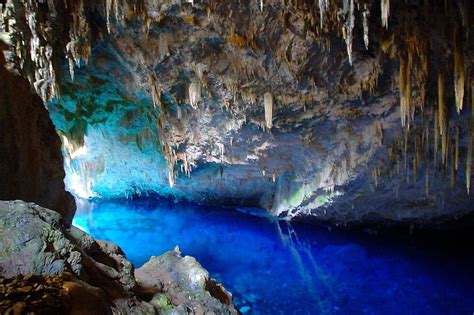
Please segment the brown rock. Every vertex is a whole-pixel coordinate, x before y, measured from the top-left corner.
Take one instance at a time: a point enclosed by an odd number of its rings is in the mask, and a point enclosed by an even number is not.
[[[63,158],[61,152],[61,142],[49,117],[48,112],[39,96],[32,92],[28,81],[22,77],[12,74],[4,68],[4,59],[1,51],[5,49],[0,41],[0,158],[1,162],[0,167],[0,200],[12,200],[19,199],[33,202],[61,213],[67,222],[71,223],[75,208],[74,198],[65,191],[63,180],[65,175],[63,167]]]
[[[19,315],[23,314],[23,313],[27,306],[25,302],[16,302],[11,309],[13,315]]]
[[[25,287],[21,287],[16,290],[23,293],[28,293],[32,291],[33,287],[31,286],[23,286]]]

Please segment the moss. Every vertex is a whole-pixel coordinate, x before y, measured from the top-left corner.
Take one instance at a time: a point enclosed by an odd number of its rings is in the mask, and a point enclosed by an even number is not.
[[[151,302],[152,306],[153,305],[161,311],[166,311],[170,310],[174,308],[174,306],[171,302],[170,298],[165,294],[164,294],[159,293],[155,295]]]

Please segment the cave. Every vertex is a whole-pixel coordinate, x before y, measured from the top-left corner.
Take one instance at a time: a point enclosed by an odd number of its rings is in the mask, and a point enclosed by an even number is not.
[[[471,0],[81,0],[0,0],[0,314],[473,314],[474,308],[474,190],[472,180],[474,129],[474,4]]]

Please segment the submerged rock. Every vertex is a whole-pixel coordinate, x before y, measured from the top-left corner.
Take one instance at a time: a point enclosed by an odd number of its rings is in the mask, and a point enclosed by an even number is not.
[[[198,315],[210,310],[217,314],[237,314],[230,295],[225,289],[209,279],[209,273],[191,256],[182,257],[175,251],[166,253],[159,257],[155,257],[137,271],[137,280],[135,279],[134,268],[117,245],[103,241],[96,241],[88,235],[75,227],[65,227],[63,219],[58,213],[33,204],[20,201],[0,201],[0,297],[4,298],[0,305],[0,311],[19,310],[19,312],[44,309],[49,312],[64,313],[99,314],[119,313],[124,314],[153,314],[168,311],[172,314],[181,314],[189,310]],[[43,290],[49,293],[44,296],[40,294]],[[47,301],[58,301],[53,305]]]

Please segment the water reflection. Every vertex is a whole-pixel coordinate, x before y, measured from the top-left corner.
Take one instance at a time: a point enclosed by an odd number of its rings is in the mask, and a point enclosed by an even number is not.
[[[234,294],[236,304],[244,313],[261,314],[397,314],[403,313],[422,314],[470,314],[474,309],[474,282],[468,267],[457,261],[425,254],[423,250],[370,241],[342,235],[312,226],[294,224],[284,221],[277,221],[254,209],[235,209],[204,207],[149,199],[129,201],[78,202],[78,210],[74,223],[97,238],[117,242],[136,266],[140,266],[153,255],[158,255],[178,245],[184,254],[195,256],[205,268]]]

